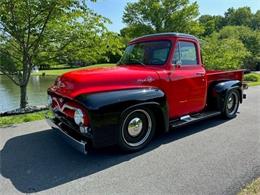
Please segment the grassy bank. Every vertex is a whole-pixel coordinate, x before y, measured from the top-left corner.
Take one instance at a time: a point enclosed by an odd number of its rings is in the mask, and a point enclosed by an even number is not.
[[[237,194],[240,195],[260,195],[260,178],[257,179],[252,182],[253,183],[248,184],[245,188],[241,190],[242,191]]]
[[[39,120],[41,120],[45,118],[45,114],[49,111],[42,111],[38,112],[25,114],[17,115],[10,116],[0,117],[0,127],[5,127],[10,126],[16,124],[27,122]]]
[[[40,76],[44,75],[49,76],[54,75],[52,76],[57,76],[70,71],[84,69],[89,69],[99,67],[106,67],[115,66],[115,64],[95,64],[97,65],[92,65],[85,67],[77,68],[67,69],[45,70],[41,70],[38,72],[32,73],[32,75],[36,76]]]

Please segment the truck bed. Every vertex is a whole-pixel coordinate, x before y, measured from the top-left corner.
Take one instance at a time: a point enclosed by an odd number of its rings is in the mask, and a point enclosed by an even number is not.
[[[208,85],[209,87],[212,82],[220,81],[233,80],[240,80],[242,83],[244,72],[246,70],[241,69],[239,70],[226,71],[214,70],[207,70],[206,73]]]

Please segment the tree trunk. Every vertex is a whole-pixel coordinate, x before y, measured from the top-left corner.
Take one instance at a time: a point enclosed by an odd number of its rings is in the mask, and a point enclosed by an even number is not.
[[[27,100],[27,83],[26,85],[20,86],[20,107],[21,109],[26,107],[28,103]]]

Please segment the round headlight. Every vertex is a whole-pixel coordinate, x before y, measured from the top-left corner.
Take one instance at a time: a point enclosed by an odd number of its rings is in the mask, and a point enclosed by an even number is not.
[[[49,106],[53,105],[52,104],[52,98],[49,94],[47,100],[48,107]]]
[[[83,124],[84,122],[84,117],[83,112],[79,109],[77,109],[74,114],[74,120],[77,125]]]

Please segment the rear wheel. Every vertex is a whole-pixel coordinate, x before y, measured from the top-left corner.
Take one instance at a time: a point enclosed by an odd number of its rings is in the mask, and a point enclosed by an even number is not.
[[[121,124],[118,137],[118,143],[121,148],[122,149],[126,151],[136,151],[141,149],[147,145],[151,140],[154,134],[155,130],[155,119],[153,114],[149,109],[145,108],[137,108],[127,112],[123,115],[121,120]]]
[[[225,99],[224,102],[222,113],[222,115],[226,118],[231,119],[229,118],[234,118],[236,115],[237,111],[239,107],[239,92],[236,90],[230,90],[227,94]]]

